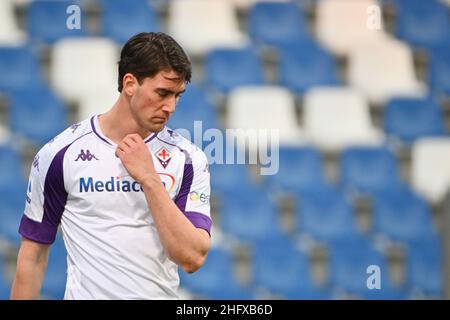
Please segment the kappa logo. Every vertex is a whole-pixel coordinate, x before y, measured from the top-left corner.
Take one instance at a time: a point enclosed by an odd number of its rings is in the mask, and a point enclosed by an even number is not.
[[[74,160],[77,161],[81,159],[83,161],[91,161],[92,159],[99,160],[95,155],[91,154],[89,150],[88,149],[85,153],[84,149],[81,149],[80,153],[76,159]]]
[[[172,157],[171,153],[164,147],[163,147],[155,154],[159,161],[163,167],[165,169],[168,165]]]
[[[72,133],[74,133],[78,128],[81,124],[79,123],[75,123],[77,124],[74,124],[69,128],[72,129]]]

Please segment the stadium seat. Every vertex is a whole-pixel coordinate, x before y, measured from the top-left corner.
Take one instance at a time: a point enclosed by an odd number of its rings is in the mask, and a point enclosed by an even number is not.
[[[7,280],[6,269],[5,271],[6,262],[2,255],[0,253],[0,300],[8,300],[10,295],[10,284]]]
[[[395,32],[397,36],[414,46],[423,47],[433,46],[441,43],[450,42],[450,34],[446,31],[450,29],[450,17],[447,8],[441,3],[435,0],[424,1],[422,0],[395,0],[394,3],[396,6],[396,23]]]
[[[15,15],[14,8],[14,2],[11,0],[0,1],[0,46],[12,46],[25,44],[26,36],[19,28],[17,19]]]
[[[74,3],[73,1],[57,0],[35,0],[30,3],[28,7],[27,18],[27,31],[32,41],[51,45],[63,38],[87,35],[86,30],[84,8],[80,8],[80,3]],[[69,19],[70,15],[78,11],[68,10],[71,5],[78,5],[80,17],[79,21],[80,25],[79,28],[73,28],[69,29],[68,24],[71,20]]]
[[[386,133],[391,137],[409,145],[420,137],[433,136],[439,136],[444,135],[445,131],[444,122],[442,111],[437,103],[431,98],[424,99],[402,98],[398,98],[390,100],[385,108],[384,115],[384,124]]]
[[[214,164],[210,164],[209,168],[211,179],[211,188],[213,193],[223,196],[226,194],[236,193],[238,194],[244,192],[248,188],[255,187],[250,178],[250,174],[248,166],[235,164]],[[237,185],[236,181],[240,181]]]
[[[203,141],[203,137],[204,131],[212,128],[217,129],[221,129],[221,125],[219,124],[218,115],[215,106],[211,104],[206,94],[206,91],[199,87],[193,84],[191,84],[186,87],[186,92],[181,95],[176,107],[176,111],[171,116],[167,126],[173,129],[184,129],[189,131],[191,136],[191,141],[194,142],[194,134],[201,135],[199,138]],[[196,124],[200,130],[201,125],[201,132],[195,133],[195,126]],[[194,143],[198,143],[197,139]],[[200,144],[199,147],[203,147]]]
[[[0,215],[0,241],[3,240],[15,246],[19,245],[21,240],[21,236],[18,232],[24,209],[25,205],[25,190],[20,190],[21,192],[15,195],[10,195],[10,198],[7,198],[2,195],[0,198],[0,204],[1,208]]]
[[[306,40],[290,45],[285,45],[280,47],[279,81],[281,85],[288,87],[292,91],[301,94],[312,87],[317,86],[329,86],[341,84],[338,76],[337,65],[332,56],[311,40]]]
[[[450,44],[435,47],[432,51],[430,64],[428,70],[427,80],[430,86],[432,92],[437,95],[441,94],[445,95],[450,96]]]
[[[76,102],[83,96],[100,92],[109,91],[113,92],[117,90],[117,62],[119,59],[118,47],[110,40],[103,38],[70,38],[59,41],[53,47],[51,55],[50,75],[50,79],[52,86],[63,99]]]
[[[205,264],[194,274],[188,274],[179,269],[181,287],[188,289],[193,293],[204,297],[208,299],[218,299],[222,300],[227,299],[250,299],[251,297],[250,292],[243,288],[239,283],[235,274],[235,266],[232,255],[224,249],[215,247],[209,251]]]
[[[102,24],[103,34],[120,44],[124,43],[132,36],[140,32],[156,32],[161,30],[161,26],[159,17],[147,0],[133,0],[129,1],[115,0],[102,0],[101,3],[103,11],[102,14]]]
[[[274,190],[280,192],[295,193],[299,191],[314,190],[326,188],[327,184],[325,176],[325,170],[323,160],[321,154],[315,149],[311,147],[303,147],[299,148],[295,147],[284,147],[279,149],[279,169],[277,174],[269,176],[267,178],[268,185]]]
[[[358,48],[350,52],[348,64],[348,81],[350,85],[359,90],[369,97],[370,101],[377,106],[383,106],[390,99],[396,96],[413,97],[423,97],[426,93],[426,89],[423,84],[418,82],[415,73],[412,53],[410,48],[406,44],[393,40],[387,40],[378,43]]]
[[[441,242],[438,237],[432,237],[425,239],[421,239],[410,242],[407,248],[406,269],[407,280],[410,287],[414,294],[428,297],[436,299],[443,298],[444,269],[443,258],[444,260]]]
[[[1,124],[0,125],[0,145],[5,144],[8,142],[11,136],[9,129]]]
[[[312,264],[309,257],[304,253],[296,249],[292,243],[286,239],[282,238],[276,241],[270,240],[262,240],[255,243],[252,264],[254,283],[255,287],[261,287],[268,290],[273,294],[281,295],[284,299],[311,299],[315,300],[324,299],[328,299],[329,295],[318,287],[312,273]]]
[[[32,88],[27,90],[22,90],[14,93],[11,97],[11,105],[9,117],[10,126],[13,132],[33,143],[38,149],[55,136],[61,132],[67,127],[68,121],[67,111],[65,106],[60,99],[53,94],[49,89],[38,89]]]
[[[61,234],[58,234],[56,238],[54,243],[51,245],[47,269],[41,291],[41,295],[49,299],[62,300],[64,297],[65,290],[67,277],[67,254],[65,246]]]
[[[253,49],[249,48],[243,49],[215,49],[208,54],[205,60],[205,84],[209,88],[225,94],[234,88],[241,85],[260,85],[264,83],[263,66],[261,59]]]
[[[317,2],[315,33],[320,42],[325,48],[338,55],[345,55],[355,48],[369,44],[373,44],[375,46],[386,37],[384,30],[381,12],[379,18],[380,25],[380,29],[369,28],[368,24],[371,21],[368,12],[374,15],[377,13],[376,8],[380,8],[378,1],[374,0],[349,0],[345,1],[337,0],[325,0]],[[378,17],[374,17],[375,22]],[[371,11],[371,8],[376,9]]]
[[[114,105],[118,98],[120,94],[118,91],[110,90],[103,90],[97,92],[94,94],[89,94],[82,96],[78,99],[79,103],[76,117],[77,121],[81,121],[89,118],[93,116],[93,115],[105,113],[107,111]]]
[[[228,128],[233,129],[251,129],[255,130],[262,129],[268,129],[279,130],[279,139],[280,145],[302,145],[302,133],[297,121],[294,98],[290,92],[285,88],[273,86],[242,86],[233,90],[228,96],[227,115],[226,123]],[[263,144],[267,142],[261,136],[259,142]]]
[[[306,137],[316,146],[321,150],[333,152],[339,151],[346,147],[353,145],[378,145],[382,142],[383,134],[372,126],[370,117],[369,106],[367,102],[362,95],[350,88],[338,87],[318,87],[310,90],[305,93],[304,102],[304,109],[303,120]]]
[[[332,242],[328,247],[329,253],[329,274],[330,284],[334,289],[337,294],[346,294],[355,295],[360,298],[367,299],[402,299],[406,296],[394,286],[390,278],[388,265],[386,259],[380,252],[376,251],[370,243],[364,238],[350,240],[346,239]],[[378,267],[380,271],[380,289],[369,289],[368,284],[371,275],[376,275],[368,268],[372,266]]]
[[[276,238],[283,234],[280,222],[280,218],[277,211],[274,203],[267,196],[264,191],[259,188],[252,187],[239,194],[235,192],[230,194],[221,205],[221,209],[219,213],[221,229],[227,233],[242,241],[252,242],[264,238]]]
[[[348,191],[353,193],[374,194],[388,190],[396,190],[402,188],[403,186],[395,157],[390,150],[384,148],[362,147],[355,147],[344,150],[340,159],[340,184]]]
[[[422,138],[415,142],[412,147],[411,182],[415,190],[433,204],[438,204],[443,200],[450,187],[450,138]]]
[[[426,238],[436,235],[436,230],[432,218],[432,213],[428,205],[425,201],[408,190],[392,191],[379,193],[375,198],[373,213],[373,233],[387,237],[389,240],[399,242],[404,244],[415,239]]]
[[[40,73],[39,63],[32,51],[30,47],[23,46],[25,47],[0,47],[0,70],[3,70],[0,74],[0,92],[4,91],[9,92],[15,90],[26,88],[33,88],[41,86],[43,80]]]
[[[193,55],[202,56],[214,48],[221,47],[229,47],[238,48],[248,45],[247,37],[239,30],[237,17],[232,3],[228,1],[214,0],[174,0],[169,3],[168,12],[169,10],[168,31],[180,44],[188,53]]]
[[[356,219],[356,215],[351,205],[342,192],[331,188],[326,189],[302,192],[299,195],[299,203],[296,215],[296,219],[297,231],[302,234],[310,236],[316,241],[329,243],[337,239],[346,238],[354,238],[358,236],[357,224]]]
[[[296,42],[308,37],[307,22],[299,6],[293,2],[258,2],[248,10],[248,25],[249,33],[254,43],[258,45],[277,46],[288,43]]]
[[[12,195],[19,194],[20,199],[24,201],[24,196],[26,189],[26,185],[22,171],[22,159],[18,152],[13,148],[9,145],[0,145],[0,166],[2,169],[0,172],[0,198],[11,199]]]

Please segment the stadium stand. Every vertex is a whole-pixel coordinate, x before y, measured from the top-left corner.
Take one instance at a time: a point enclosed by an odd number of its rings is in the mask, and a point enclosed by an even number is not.
[[[321,150],[333,152],[339,151],[346,147],[353,145],[376,145],[382,142],[383,134],[381,131],[373,127],[370,117],[369,106],[365,97],[351,88],[339,87],[317,87],[308,91],[304,97],[304,110],[303,121],[306,138]]]

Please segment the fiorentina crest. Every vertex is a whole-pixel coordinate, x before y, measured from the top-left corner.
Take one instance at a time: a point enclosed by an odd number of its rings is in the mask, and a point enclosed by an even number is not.
[[[169,163],[172,157],[171,153],[164,147],[163,147],[155,154],[159,161],[163,167],[165,169]]]

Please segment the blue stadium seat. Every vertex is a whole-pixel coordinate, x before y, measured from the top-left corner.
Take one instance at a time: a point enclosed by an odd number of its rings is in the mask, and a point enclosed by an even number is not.
[[[308,32],[305,19],[300,7],[293,3],[282,3],[258,2],[249,11],[248,25],[250,35],[255,44],[260,45],[279,46],[279,45],[298,41],[308,36]]]
[[[391,240],[405,243],[414,239],[426,238],[437,234],[432,219],[432,213],[427,203],[409,190],[391,191],[377,194],[375,198],[373,214],[373,233],[386,236]]]
[[[416,240],[409,243],[407,250],[407,269],[406,271],[409,284],[413,292],[434,298],[443,298],[443,285],[444,281],[443,258],[443,254],[441,242],[438,237],[428,237],[430,238]]]
[[[57,97],[48,89],[44,88],[40,89],[31,88],[30,90],[23,90],[15,92],[11,95],[10,122],[10,126],[13,132],[22,136],[39,147],[43,145],[67,127],[67,112],[62,101]]]
[[[209,101],[204,90],[197,86],[192,84],[191,84],[186,87],[186,92],[182,94],[176,108],[175,114],[173,113],[168,122],[168,126],[173,129],[185,129],[189,131],[191,140],[194,142],[194,129],[195,121],[202,121],[197,123],[197,125],[202,125],[199,134],[202,135],[206,129],[213,128],[220,129],[221,127],[218,121],[218,117],[216,109]],[[202,136],[200,136],[200,143],[202,140]],[[202,148],[201,144],[197,145]]]
[[[8,145],[0,145],[0,166],[2,169],[0,172],[0,201],[6,200],[10,201],[19,202],[23,206],[25,200],[26,184],[22,171],[22,161],[21,157],[15,149]],[[19,211],[23,211],[23,207],[22,209]]]
[[[25,191],[20,193],[12,198],[0,198],[0,239],[5,240],[13,245],[20,245],[21,237],[18,231],[21,219],[23,215],[25,204]],[[19,201],[19,196],[23,198]]]
[[[239,193],[235,192],[225,194],[225,200],[221,202],[221,209],[219,214],[221,230],[243,241],[255,241],[264,238],[276,238],[283,234],[280,222],[280,218],[275,205],[267,196],[264,191],[256,187],[251,188],[247,188]]]
[[[8,300],[10,295],[10,284],[8,280],[7,279],[5,267],[6,262],[1,254],[0,255],[0,300]]]
[[[103,10],[102,19],[103,34],[121,44],[125,43],[131,36],[140,32],[157,32],[161,30],[159,17],[157,13],[147,0],[131,0],[127,1],[117,0],[102,0],[101,2]]]
[[[416,98],[397,98],[390,101],[385,108],[384,119],[385,131],[390,135],[405,143],[412,144],[417,138],[428,136],[437,136],[445,134],[444,118],[440,108],[433,99],[429,98],[425,99]]]
[[[14,90],[26,88],[33,88],[41,86],[42,79],[40,73],[39,62],[29,47],[0,47],[0,70],[3,70],[0,74],[0,92],[4,91],[8,92]]]
[[[332,56],[312,40],[303,40],[290,45],[285,45],[280,47],[280,65],[279,70],[280,80],[280,84],[287,87],[293,91],[302,94],[307,90],[315,86],[331,86],[341,84],[338,75],[337,66]]]
[[[354,147],[345,150],[342,154],[340,162],[341,184],[347,191],[354,192],[371,194],[387,190],[392,190],[400,188],[403,186],[398,169],[396,160],[394,156],[388,149],[372,147]]]
[[[387,262],[382,254],[374,249],[370,243],[365,238],[350,240],[346,239],[332,242],[329,246],[329,276],[330,284],[336,292],[355,295],[361,298],[368,299],[403,299],[407,296],[400,289],[395,287],[390,279],[389,270]],[[374,273],[367,267],[374,266],[379,267],[380,275],[380,289],[368,289],[368,281]]]
[[[434,47],[431,51],[431,59],[427,79],[433,93],[437,94],[441,94],[450,95],[450,44],[446,44],[448,45],[443,45]]]
[[[210,299],[238,299],[251,299],[251,293],[240,285],[235,275],[235,267],[232,255],[226,250],[219,248],[212,248],[209,252],[205,263],[199,270],[192,274],[188,274],[179,268],[180,280],[180,285],[195,294],[204,296]]]
[[[35,42],[47,44],[53,44],[58,40],[65,37],[82,36],[87,35],[85,23],[86,19],[83,8],[80,8],[81,2],[60,0],[37,0],[30,3],[27,14],[27,28],[30,38]],[[79,12],[73,10],[67,11],[71,5],[77,5],[80,9],[80,28],[68,29],[68,23],[72,23],[76,21],[71,18]]]
[[[325,291],[321,290],[315,282],[312,273],[312,267],[309,257],[304,253],[296,249],[290,241],[281,237],[278,241],[268,240],[264,240],[256,242],[254,248],[254,253],[252,261],[252,267],[254,279],[254,285],[257,287],[262,287],[269,290],[273,294],[281,295],[285,298],[290,299],[311,299],[316,300],[329,299],[330,297]]]
[[[397,36],[415,46],[422,47],[427,47],[446,42],[450,42],[450,36],[448,32],[450,28],[450,17],[448,9],[445,5],[434,0],[395,0],[394,3],[397,7],[396,26],[396,32]]]
[[[311,147],[282,147],[279,151],[279,169],[277,174],[269,176],[267,176],[267,182],[271,187],[279,192],[295,193],[299,191],[322,189],[327,187],[327,182],[325,176],[323,160],[320,153],[315,149]]]
[[[264,83],[263,69],[263,65],[261,60],[257,53],[251,48],[244,49],[217,49],[210,52],[207,56],[205,62],[205,84],[210,88],[219,92],[226,94],[237,86],[244,85],[259,85]]]
[[[41,294],[45,297],[50,299],[61,300],[64,298],[67,276],[67,254],[65,246],[61,234],[58,234],[56,238],[54,243],[51,245],[47,269],[41,291]]]
[[[296,218],[297,230],[304,234],[310,235],[315,240],[320,241],[331,242],[338,239],[347,238],[351,239],[360,235],[357,229],[356,216],[349,202],[340,191],[329,188],[311,192],[304,192],[300,194]]]
[[[244,165],[220,164],[211,164],[209,168],[211,179],[211,190],[215,193],[220,195],[227,194],[237,194],[244,193],[248,189],[254,188],[254,185],[250,178],[249,167]]]

